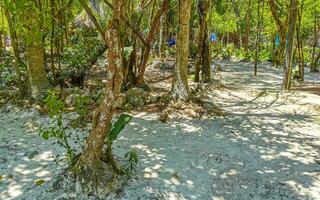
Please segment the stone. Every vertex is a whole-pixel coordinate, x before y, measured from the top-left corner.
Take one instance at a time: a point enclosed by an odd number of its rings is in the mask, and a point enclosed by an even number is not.
[[[131,88],[125,93],[126,97],[127,103],[129,103],[134,107],[141,107],[145,105],[146,105],[147,101],[149,98],[149,93],[140,88]]]
[[[32,151],[30,152],[26,152],[24,155],[28,157],[30,159],[32,159],[36,157],[39,153],[38,151]]]
[[[4,164],[8,162],[8,161],[9,160],[4,157],[0,157],[0,164]]]

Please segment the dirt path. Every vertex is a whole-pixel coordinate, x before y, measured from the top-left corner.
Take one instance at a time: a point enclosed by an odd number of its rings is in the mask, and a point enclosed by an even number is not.
[[[224,117],[213,117],[209,119],[187,119],[179,121],[171,121],[165,124],[158,121],[158,114],[137,113],[133,122],[128,126],[114,146],[116,154],[122,156],[128,149],[133,148],[138,150],[140,160],[135,177],[123,189],[118,195],[116,199],[138,200],[165,199],[230,200],[268,199],[272,200],[320,199],[320,97],[311,93],[296,91],[285,93],[280,92],[282,77],[281,70],[272,68],[267,65],[260,66],[259,71],[262,75],[254,78],[251,74],[252,67],[248,64],[242,63],[221,62],[223,70],[222,75],[224,87],[220,89],[210,89],[204,97],[207,101],[213,102],[230,113]],[[51,182],[38,187],[32,182],[37,178],[50,179],[59,171],[53,161],[52,154],[61,151],[58,147],[45,142],[38,138],[36,131],[32,129],[32,122],[43,118],[34,111],[30,110],[17,110],[13,115],[10,107],[0,109],[0,175],[4,176],[0,184],[0,199],[87,199],[61,186],[52,186]],[[307,80],[317,82],[317,78],[311,74],[307,74]],[[12,178],[7,177],[12,174]]]

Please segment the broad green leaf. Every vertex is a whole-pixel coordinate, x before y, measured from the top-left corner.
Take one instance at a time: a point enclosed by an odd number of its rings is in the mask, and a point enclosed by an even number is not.
[[[125,125],[129,123],[131,121],[132,117],[132,116],[126,114],[122,114],[117,120],[112,127],[109,133],[108,138],[110,142],[111,142],[117,139],[117,137],[122,130],[124,129]]]

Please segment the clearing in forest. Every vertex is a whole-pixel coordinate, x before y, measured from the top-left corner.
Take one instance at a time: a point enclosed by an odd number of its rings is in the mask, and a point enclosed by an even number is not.
[[[210,102],[222,109],[226,114],[222,116],[181,117],[177,120],[175,110],[170,114],[167,124],[159,121],[160,111],[150,112],[150,108],[132,112],[133,119],[114,144],[114,153],[121,158],[127,149],[134,148],[138,151],[139,161],[135,175],[120,191],[106,199],[177,199],[212,199],[216,200],[227,199],[268,199],[273,200],[320,199],[320,96],[308,91],[298,91],[302,87],[319,87],[320,81],[313,74],[306,73],[306,85],[300,86],[294,83],[295,91],[281,93],[282,70],[271,66],[267,63],[259,65],[259,74],[256,78],[252,76],[252,63],[229,62],[218,62],[222,67],[220,87],[215,84],[207,84],[205,93],[199,94],[204,102]],[[42,140],[36,130],[36,124],[48,122],[48,118],[40,114],[34,109],[23,109],[12,106],[7,106],[0,109],[0,199],[85,199],[89,198],[75,193],[71,185],[65,184],[60,174],[66,165],[62,162],[54,163],[54,154],[64,152],[60,147]],[[169,90],[171,78],[165,77],[159,82],[150,85],[155,90]],[[158,69],[150,67],[146,73],[148,80]],[[176,105],[182,111],[186,104]],[[47,184],[38,184],[42,179]],[[164,75],[166,69],[161,69]],[[208,110],[211,104],[207,105]]]

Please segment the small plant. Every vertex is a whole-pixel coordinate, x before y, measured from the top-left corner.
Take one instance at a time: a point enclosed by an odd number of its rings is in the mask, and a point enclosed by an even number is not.
[[[47,96],[44,101],[45,105],[48,109],[50,118],[52,119],[52,122],[50,127],[46,129],[42,127],[40,127],[40,131],[39,133],[42,138],[46,140],[51,139],[49,138],[54,138],[56,139],[58,144],[64,148],[66,149],[66,154],[69,162],[72,164],[75,158],[75,149],[72,148],[69,143],[68,138],[69,137],[66,133],[67,126],[66,128],[63,123],[63,119],[62,115],[65,110],[65,105],[63,101],[57,97],[53,91],[49,91]]]
[[[89,106],[91,102],[91,99],[87,96],[83,94],[82,95],[79,91],[75,91],[74,101],[75,111],[79,116],[71,122],[73,127],[75,128],[78,127],[84,127],[86,124],[86,118],[88,114]]]
[[[127,154],[126,152],[125,157],[127,160],[127,165],[123,167],[119,168],[118,167],[115,162],[112,153],[112,146],[113,142],[117,139],[118,136],[127,124],[131,121],[132,117],[132,116],[125,114],[123,114],[119,116],[119,118],[114,122],[116,123],[112,124],[105,142],[107,146],[106,154],[107,158],[107,159],[111,164],[112,165],[114,170],[120,173],[123,173],[128,175],[132,173],[135,169],[138,162],[138,155],[136,151],[134,150],[130,150]]]
[[[124,170],[126,173],[127,174],[132,174],[133,171],[135,171],[137,163],[138,163],[138,155],[136,150],[135,149],[131,149],[130,151],[125,154],[125,158],[127,159],[127,165],[124,169]]]

